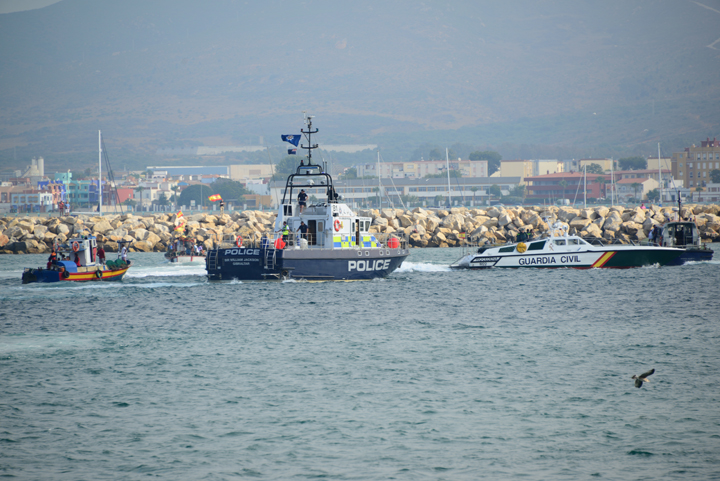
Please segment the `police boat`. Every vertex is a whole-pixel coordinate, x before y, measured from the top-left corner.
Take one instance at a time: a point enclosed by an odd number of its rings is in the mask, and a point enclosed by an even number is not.
[[[664,224],[659,242],[661,246],[682,248],[684,251],[681,255],[672,261],[669,265],[682,265],[688,262],[694,262],[711,261],[713,257],[713,250],[709,248],[706,244],[702,243],[700,233],[698,227],[695,222],[689,221],[672,221]]]
[[[293,173],[288,176],[278,212],[273,236],[256,239],[234,238],[233,242],[221,243],[215,248],[208,251],[205,259],[209,280],[275,280],[279,279],[326,280],[366,280],[386,277],[399,267],[409,254],[407,237],[403,233],[382,234],[369,232],[372,218],[358,216],[345,204],[340,202],[331,177],[322,166],[312,163],[312,150],[319,146],[312,143],[312,135],[319,131],[312,128],[312,117],[305,118],[306,129],[301,131],[309,144],[299,146],[307,151],[307,155]],[[321,196],[325,200],[306,207],[292,201],[303,189]]]
[[[548,229],[544,238],[513,243],[500,246],[483,246],[478,248],[476,252],[467,254],[450,266],[455,269],[506,268],[574,268],[579,269],[602,268],[629,268],[656,265],[668,265],[682,254],[684,250],[675,248],[644,245],[605,245],[599,241],[589,243],[580,237],[568,234],[568,225],[557,222]]]

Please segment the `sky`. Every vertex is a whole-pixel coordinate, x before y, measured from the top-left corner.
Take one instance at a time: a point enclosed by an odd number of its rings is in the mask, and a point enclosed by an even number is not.
[[[30,10],[46,7],[47,6],[56,3],[61,0],[0,0],[0,14],[10,13],[19,11]]]

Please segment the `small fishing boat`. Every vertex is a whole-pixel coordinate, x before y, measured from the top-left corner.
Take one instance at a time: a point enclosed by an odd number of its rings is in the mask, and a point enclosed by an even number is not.
[[[54,250],[55,256],[51,255],[45,268],[41,267],[35,268],[26,268],[22,275],[22,284],[39,282],[44,283],[50,283],[68,281],[75,282],[98,281],[121,281],[129,268],[131,261],[123,261],[119,255],[117,260],[110,260],[103,263],[97,256],[97,244],[96,237],[91,235],[82,235],[69,239],[66,244],[55,246]]]
[[[496,267],[503,268],[574,268],[579,269],[602,268],[629,268],[653,265],[668,265],[685,251],[670,247],[627,245],[603,245],[601,241],[591,244],[580,237],[567,234],[567,225],[557,222],[551,226],[544,238],[513,243],[500,246],[482,246],[475,252],[463,256],[449,267],[457,269],[471,269]]]
[[[301,130],[309,145],[299,147],[308,150],[307,156],[287,179],[275,226],[276,235],[272,238],[248,239],[234,238],[208,251],[206,258],[206,268],[209,280],[260,280],[269,279],[338,280],[364,280],[387,277],[402,264],[409,254],[407,240],[402,233],[370,233],[372,218],[356,216],[346,204],[342,203],[334,188],[332,176],[326,172],[325,166],[312,163],[312,150],[319,146],[312,143],[311,136],[319,131],[312,128],[312,116],[306,118],[306,130]],[[305,207],[305,189],[312,190],[326,198]],[[299,196],[298,202],[294,203],[294,193]]]
[[[701,238],[698,227],[695,222],[687,221],[671,221],[663,225],[660,241],[660,245],[667,247],[672,247],[684,249],[683,253],[667,265],[680,265],[690,262],[710,261],[713,257],[713,250],[701,242]]]

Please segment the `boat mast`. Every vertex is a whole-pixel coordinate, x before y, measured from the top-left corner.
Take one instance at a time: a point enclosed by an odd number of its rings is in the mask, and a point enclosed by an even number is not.
[[[661,169],[660,150],[660,143],[658,143],[658,162],[659,184],[659,203],[661,207],[662,205],[662,196],[663,190],[662,173]]]
[[[102,216],[102,172],[101,174],[102,168],[102,141],[101,132],[99,129],[98,134],[99,156],[98,183],[99,196],[98,211],[98,215]]]
[[[586,164],[582,167],[584,167],[584,207],[586,210],[587,206],[587,193],[586,172],[587,164]]]
[[[449,163],[448,148],[446,148],[446,168],[447,172],[448,188],[448,203],[451,208],[452,205],[451,196],[450,175]]]
[[[614,159],[611,159],[611,206],[614,205],[614,168],[613,170],[614,163]]]
[[[379,150],[378,148],[377,157],[377,162],[378,184],[378,209],[382,209],[382,199],[381,180],[381,176],[380,167],[381,169],[380,158]]]

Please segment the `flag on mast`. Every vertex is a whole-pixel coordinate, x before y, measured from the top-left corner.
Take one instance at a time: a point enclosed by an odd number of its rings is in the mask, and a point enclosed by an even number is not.
[[[208,197],[209,200],[213,202],[220,200],[222,200],[221,196],[220,194],[216,194]]]

